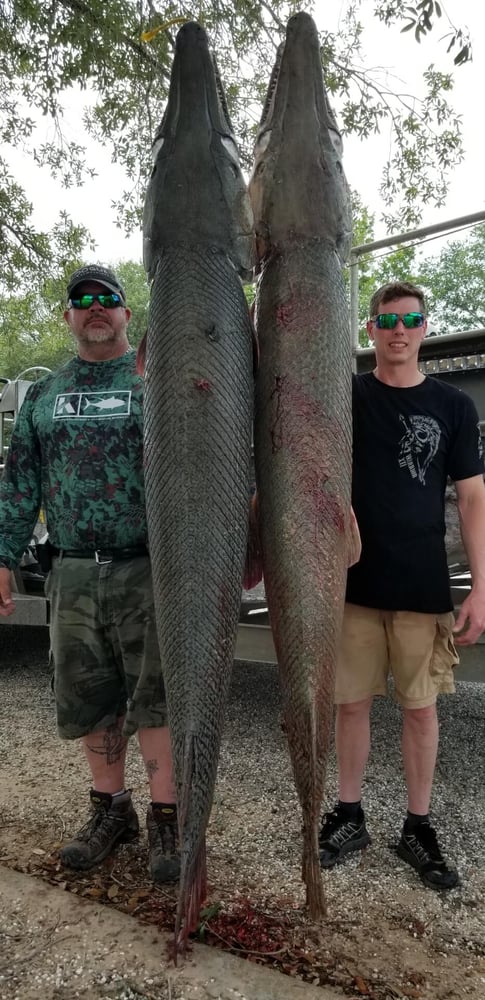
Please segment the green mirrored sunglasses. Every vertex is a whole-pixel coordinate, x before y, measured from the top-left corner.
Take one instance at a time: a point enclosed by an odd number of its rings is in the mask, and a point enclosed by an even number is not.
[[[79,297],[75,297],[70,299],[68,304],[69,308],[73,308],[77,310],[85,310],[90,308],[96,300],[102,307],[108,309],[113,309],[123,305],[121,296],[115,293],[101,293],[97,294],[91,293],[86,293]]]
[[[401,314],[390,312],[391,313],[379,314],[371,318],[371,321],[374,322],[378,329],[395,329],[400,319],[406,329],[418,328],[423,326],[425,319],[424,314],[420,312],[412,312]]]

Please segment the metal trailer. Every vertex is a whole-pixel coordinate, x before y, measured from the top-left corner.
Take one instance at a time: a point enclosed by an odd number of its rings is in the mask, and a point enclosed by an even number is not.
[[[23,556],[20,566],[12,572],[12,589],[15,597],[16,609],[13,615],[6,618],[0,618],[0,624],[24,626],[42,626],[48,624],[48,603],[44,596],[44,577],[36,562],[33,550],[29,549]],[[49,373],[50,369],[36,366],[35,368],[28,368],[15,379],[11,380],[0,378],[0,470],[3,470],[10,434],[32,380],[24,377],[34,372]],[[40,541],[45,530],[40,520],[36,527],[33,542]]]

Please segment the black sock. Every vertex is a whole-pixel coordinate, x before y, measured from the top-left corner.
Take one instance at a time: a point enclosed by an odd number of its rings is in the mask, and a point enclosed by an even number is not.
[[[356,802],[345,802],[339,799],[338,804],[339,811],[345,816],[352,820],[357,818],[362,814],[361,799]]]
[[[91,788],[90,793],[90,799],[96,803],[103,801],[111,805],[112,799],[111,793],[104,792],[95,790],[94,788]]]
[[[153,815],[158,819],[162,819],[168,822],[177,822],[177,807],[175,803],[171,803],[153,802],[152,800],[151,804]]]
[[[408,810],[405,822],[405,826],[407,830],[414,830],[415,828],[423,823],[429,823],[429,814],[422,815],[413,813]]]

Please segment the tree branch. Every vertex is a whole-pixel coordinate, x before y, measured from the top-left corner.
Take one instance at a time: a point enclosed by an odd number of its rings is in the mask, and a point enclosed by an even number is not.
[[[170,75],[167,69],[155,58],[150,50],[148,50],[144,44],[136,41],[121,31],[119,37],[121,41],[139,55],[142,59],[153,67],[166,79],[170,79]],[[60,0],[61,5],[68,9],[81,14],[99,27],[105,27],[105,21],[96,14],[89,5],[81,0]]]

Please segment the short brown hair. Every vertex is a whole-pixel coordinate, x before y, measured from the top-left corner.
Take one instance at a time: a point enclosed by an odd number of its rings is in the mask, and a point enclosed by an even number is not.
[[[379,306],[403,297],[414,297],[418,299],[423,314],[426,315],[426,304],[424,294],[421,288],[409,282],[404,282],[398,281],[383,285],[374,293],[370,301],[369,312],[370,317],[375,317],[378,313]]]

